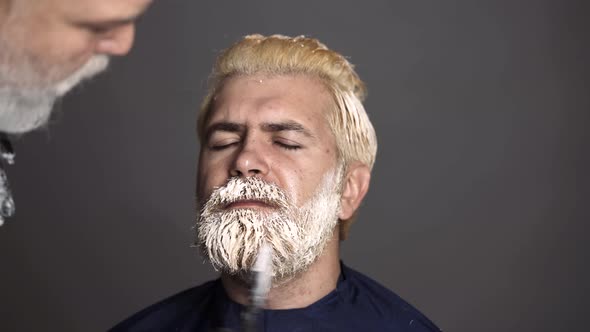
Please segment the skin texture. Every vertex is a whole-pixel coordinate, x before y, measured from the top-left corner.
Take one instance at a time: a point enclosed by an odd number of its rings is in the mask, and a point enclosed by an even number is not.
[[[320,83],[305,77],[282,77],[270,78],[262,76],[232,78],[228,81],[218,96],[206,130],[207,140],[201,150],[199,169],[199,197],[208,197],[214,187],[224,184],[228,177],[239,175],[248,176],[256,175],[283,188],[298,206],[309,199],[324,173],[336,166],[336,155],[335,140],[326,121],[322,115],[322,110],[328,106],[329,95]],[[297,123],[303,127],[303,131],[287,130],[274,132],[264,128],[263,124],[281,124],[284,123]],[[223,123],[233,123],[240,127],[235,133],[220,129],[210,130]],[[298,149],[290,149],[286,146],[301,147]]]
[[[54,82],[63,79],[87,62],[90,57],[99,54],[118,56],[127,54],[133,45],[135,20],[149,7],[150,0],[0,0],[0,28],[5,40],[11,45],[19,47],[36,60],[37,69],[42,72],[46,71],[48,81]]]
[[[319,80],[305,76],[277,76],[254,75],[230,78],[216,97],[210,117],[205,127],[206,137],[200,152],[197,180],[197,194],[199,198],[207,198],[215,188],[224,185],[228,178],[235,176],[257,176],[282,188],[296,205],[300,206],[312,196],[323,175],[337,166],[337,152],[335,139],[324,115],[327,108],[331,106],[331,96]],[[340,272],[338,231],[335,227],[331,241],[312,266],[288,283],[271,289],[266,308],[283,309],[304,307],[316,301],[334,289]],[[367,167],[354,163],[346,170],[341,200],[342,211],[338,217],[342,219],[353,214],[367,190],[370,174]],[[240,303],[247,303],[248,296],[247,289],[241,281],[226,275],[222,275],[223,284],[231,298]],[[265,209],[258,204],[250,204],[242,207]]]

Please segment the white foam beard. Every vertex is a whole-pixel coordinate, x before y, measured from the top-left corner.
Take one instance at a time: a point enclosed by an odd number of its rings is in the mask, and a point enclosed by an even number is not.
[[[38,86],[25,85],[21,86],[3,82],[18,82],[19,69],[23,69],[22,75],[30,79],[32,65],[24,65],[20,68],[0,69],[0,131],[8,133],[23,133],[32,130],[41,126],[47,122],[50,116],[55,101],[81,82],[99,73],[107,68],[109,60],[108,56],[104,55],[96,55],[91,58],[80,68],[72,74],[59,82],[50,84],[42,84]],[[13,77],[2,77],[8,75]]]
[[[335,171],[328,172],[323,178],[312,197],[300,208],[296,207],[282,190],[277,186],[254,177],[245,178],[235,177],[230,179],[226,185],[217,189],[212,193],[199,214],[197,225],[197,244],[205,258],[211,263],[216,270],[243,278],[252,267],[261,245],[266,241],[272,250],[273,287],[283,284],[308,268],[322,253],[332,236],[338,221],[338,213],[340,209],[340,182],[342,175],[342,167],[338,167]],[[261,211],[257,209],[223,209],[227,204],[239,200],[253,200],[261,200],[277,207],[271,211]]]

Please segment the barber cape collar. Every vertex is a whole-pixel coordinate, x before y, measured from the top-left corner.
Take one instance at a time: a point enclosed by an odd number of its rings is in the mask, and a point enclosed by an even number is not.
[[[13,216],[15,212],[15,206],[5,169],[5,165],[9,165],[13,164],[15,155],[10,141],[5,133],[0,133],[0,226],[4,224],[4,219]]]

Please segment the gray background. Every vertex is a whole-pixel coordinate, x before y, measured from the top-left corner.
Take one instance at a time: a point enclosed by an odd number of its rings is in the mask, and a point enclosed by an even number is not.
[[[349,265],[368,274],[400,294],[447,331],[582,331],[590,325],[586,228],[590,210],[586,202],[589,193],[589,43],[588,5],[582,1],[261,1],[257,2],[158,0],[138,25],[137,41],[132,54],[115,62],[109,71],[62,100],[49,128],[16,139],[17,164],[9,169],[19,214],[0,229],[0,331],[103,331],[144,306],[216,276],[190,246],[192,240],[194,175],[198,146],[194,129],[195,116],[215,54],[242,36],[253,32],[313,35],[350,58],[370,89],[366,106],[376,128],[380,145],[371,189],[349,240],[343,243],[342,255]]]

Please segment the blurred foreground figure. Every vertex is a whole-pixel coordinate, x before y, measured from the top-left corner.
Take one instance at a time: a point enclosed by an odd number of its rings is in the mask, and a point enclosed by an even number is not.
[[[106,68],[108,63],[108,56],[128,54],[133,42],[135,21],[145,10],[152,0],[0,0],[0,133],[22,133],[36,128],[42,125],[48,120],[54,101],[83,80],[93,76]]]
[[[252,35],[245,38],[221,54],[213,71],[210,90],[202,105],[198,121],[198,131],[201,144],[197,178],[197,205],[196,244],[204,256],[221,274],[221,278],[187,290],[149,307],[116,326],[113,331],[244,331],[243,314],[251,304],[252,271],[261,248],[270,251],[271,286],[263,306],[255,318],[258,331],[356,331],[439,331],[435,325],[405,301],[373,280],[346,266],[339,259],[339,244],[347,237],[358,208],[368,190],[377,148],[376,135],[363,106],[365,87],[347,60],[314,38]]]
[[[147,9],[152,0],[0,0],[0,133],[2,141],[2,158],[0,158],[0,226],[4,217],[13,215],[14,207],[2,165],[11,161],[4,158],[5,152],[11,148],[5,134],[20,134],[42,126],[49,119],[54,102],[83,80],[89,78],[102,71],[108,66],[109,56],[127,55],[133,44],[135,20]]]

